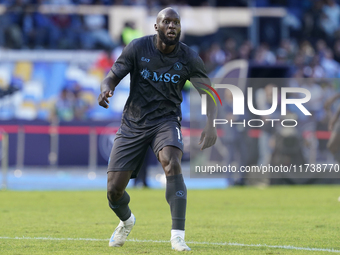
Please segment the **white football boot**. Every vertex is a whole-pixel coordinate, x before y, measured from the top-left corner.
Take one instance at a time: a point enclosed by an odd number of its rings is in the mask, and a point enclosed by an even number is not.
[[[123,222],[124,221],[120,221],[120,222],[113,233],[110,239],[109,244],[110,247],[119,247],[123,246],[128,236],[132,229],[135,224],[136,219],[134,215],[131,212],[131,215],[129,219]]]
[[[172,249],[176,250],[177,251],[190,251],[191,249],[186,245],[185,241],[181,237],[177,236],[171,240]]]

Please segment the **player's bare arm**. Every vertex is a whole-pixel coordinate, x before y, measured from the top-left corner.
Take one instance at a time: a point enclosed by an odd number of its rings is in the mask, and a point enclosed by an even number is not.
[[[213,126],[213,120],[216,118],[217,114],[217,109],[214,104],[208,102],[207,121],[207,123],[201,134],[199,144],[202,144],[201,149],[202,150],[203,150],[210,147],[214,145],[217,139],[217,134],[216,127]]]
[[[101,93],[98,98],[98,101],[99,105],[105,108],[108,108],[109,106],[109,98],[113,96],[113,93],[115,88],[119,83],[122,80],[119,78],[110,70],[110,71],[101,84],[100,89],[101,89]]]
[[[211,98],[207,96],[207,120],[206,125],[201,134],[200,140],[199,141],[199,145],[201,145],[201,150],[203,150],[212,146],[216,143],[217,138],[217,134],[216,127],[214,127],[213,123],[217,116],[217,108],[215,104]],[[193,79],[192,82],[191,80],[193,86],[197,89],[198,93],[200,93],[200,96],[205,93],[201,91],[203,90],[198,89],[202,83],[206,82],[210,84],[209,78],[207,77],[205,73],[204,74],[199,77],[199,78],[204,77],[204,79],[198,81]],[[203,68],[203,63],[201,59],[199,57],[199,60],[195,66],[202,66]]]

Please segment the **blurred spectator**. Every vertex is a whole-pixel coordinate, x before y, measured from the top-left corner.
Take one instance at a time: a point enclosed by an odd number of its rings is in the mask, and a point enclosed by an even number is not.
[[[315,55],[315,51],[310,42],[306,40],[304,40],[301,44],[300,49],[300,53],[304,56],[305,60],[305,62],[309,62],[314,56]]]
[[[340,66],[338,62],[334,60],[333,56],[333,52],[329,49],[328,48],[325,52],[325,56],[322,58],[321,63],[320,63],[324,70],[325,70],[325,74],[327,78],[338,78],[339,76]]]
[[[255,63],[258,64],[271,65],[275,64],[276,60],[276,58],[275,54],[271,51],[270,51],[269,47],[266,43],[262,43],[258,48],[255,53],[254,60]]]
[[[304,56],[302,53],[299,53],[295,56],[294,61],[294,65],[296,70],[301,70],[303,69],[305,65],[305,61]]]
[[[87,111],[89,110],[90,106],[87,101],[83,99],[82,93],[83,93],[82,89],[80,85],[76,84],[73,90],[74,98],[73,107],[74,115],[74,119],[77,120],[83,120],[87,119]]]
[[[159,1],[155,0],[146,0],[147,7],[149,10],[156,9],[161,9],[161,7]]]
[[[325,77],[325,72],[323,68],[320,64],[320,57],[317,55],[315,55],[312,60],[310,65],[312,76],[313,78],[317,78],[316,79]]]
[[[320,25],[322,29],[325,33],[329,43],[330,41],[331,43],[334,34],[338,29],[339,31],[340,19],[340,9],[339,5],[334,1],[336,0],[325,0],[322,9],[322,14],[321,16]]]
[[[284,49],[280,48],[277,50],[277,54],[276,63],[279,64],[283,64],[288,63],[287,57],[287,53]]]
[[[109,73],[108,72],[111,68],[114,63],[112,55],[112,51],[108,49],[106,50],[104,50],[102,54],[101,53],[95,65],[97,68],[102,69],[103,69],[105,73]]]
[[[105,49],[114,49],[115,45],[106,27],[106,20],[104,15],[100,14],[88,14],[83,17],[85,31],[82,35],[81,41],[82,43],[82,48],[87,49],[96,49],[100,48]],[[98,0],[94,4],[100,5],[102,1]]]
[[[208,58],[205,64],[208,71],[208,72],[213,70],[221,66],[225,63],[226,59],[226,55],[224,51],[223,51],[218,43],[213,43],[207,53],[208,54]]]
[[[24,43],[23,33],[22,29],[24,26],[25,15],[25,11],[26,5],[23,0],[16,0],[7,8],[4,19],[5,33],[4,32],[5,39],[4,43],[6,48],[20,49],[23,47]]]
[[[79,48],[78,45],[78,34],[80,25],[80,21],[78,16],[73,15],[60,14],[51,16],[52,26],[49,27],[49,48],[54,49],[75,49]]]
[[[124,27],[122,31],[121,38],[122,36],[122,41],[124,45],[128,45],[131,41],[137,38],[139,38],[143,36],[143,33],[137,29],[135,27],[135,23],[131,21],[127,22],[126,22]]]
[[[288,9],[287,15],[282,19],[283,24],[288,28],[290,32],[289,33],[290,35],[295,37],[297,38],[301,38],[302,34],[302,23],[300,19],[290,10]]]
[[[226,59],[226,61],[230,61],[236,59],[237,57],[237,53],[236,40],[233,38],[228,38],[225,42],[224,47]]]
[[[239,58],[242,59],[249,60],[251,57],[252,50],[252,46],[250,42],[248,41],[244,42],[240,47],[238,53]]]
[[[43,14],[38,11],[38,6],[36,6],[35,10],[32,15],[33,15],[33,23],[34,43],[33,48],[37,49],[48,48],[50,28],[53,26],[52,20],[51,22],[50,16],[46,15]]]
[[[316,51],[319,57],[322,58],[325,56],[325,53],[327,49],[327,45],[325,41],[326,40],[320,39],[318,39],[316,43]]]
[[[55,104],[54,110],[52,113],[52,120],[55,121],[70,121],[74,119],[74,97],[73,93],[66,88],[64,88],[61,92]]]
[[[304,15],[304,27],[303,32],[304,38],[307,38],[313,40],[313,38],[319,38],[324,37],[324,33],[322,31],[320,27],[320,21],[322,14],[323,0],[316,0],[318,1],[313,1],[313,4],[312,8],[307,11]]]
[[[288,63],[292,63],[296,54],[297,50],[297,48],[296,44],[292,42],[293,41],[289,39],[285,39],[281,41],[280,46],[278,50],[282,50],[286,56],[286,59]]]

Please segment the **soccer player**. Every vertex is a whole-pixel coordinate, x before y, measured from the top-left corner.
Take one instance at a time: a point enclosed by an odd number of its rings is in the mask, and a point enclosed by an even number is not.
[[[166,176],[166,199],[170,207],[172,219],[171,242],[172,248],[178,251],[190,250],[184,240],[184,234],[187,192],[181,170],[181,161],[183,146],[180,121],[182,96],[181,91],[187,79],[195,78],[207,78],[203,62],[199,56],[187,46],[179,41],[181,30],[180,16],[173,8],[165,8],[159,12],[154,26],[157,34],[135,39],[125,47],[121,55],[114,64],[106,77],[101,84],[101,93],[98,98],[99,105],[108,109],[109,98],[113,96],[113,91],[123,77],[130,73],[130,94],[124,109],[121,124],[116,136],[110,156],[108,167],[107,195],[110,207],[121,221],[109,240],[109,246],[114,247],[122,246],[135,223],[135,217],[128,206],[130,198],[125,189],[130,179],[136,177],[144,159],[148,146],[152,148],[163,168]],[[212,125],[216,112],[213,105],[210,109],[208,100],[207,124],[202,133],[200,141],[202,150],[211,146],[216,142],[216,130]]]

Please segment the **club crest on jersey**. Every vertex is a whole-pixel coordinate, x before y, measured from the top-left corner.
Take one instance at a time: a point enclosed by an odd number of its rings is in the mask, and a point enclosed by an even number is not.
[[[171,82],[175,84],[179,82],[180,78],[180,75],[176,74],[165,73],[159,74],[156,72],[152,72],[149,70],[145,68],[140,73],[143,79],[149,79],[156,82],[162,81],[165,82]]]
[[[176,62],[173,67],[175,70],[181,70],[183,66],[180,62]]]
[[[147,79],[151,76],[151,72],[147,69],[143,69],[141,72],[141,77],[142,75],[143,79]]]

